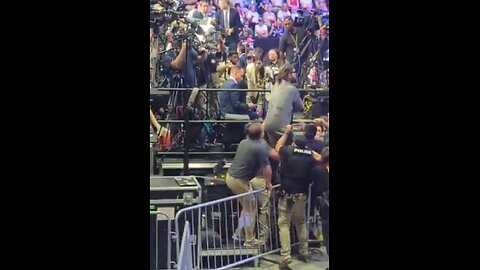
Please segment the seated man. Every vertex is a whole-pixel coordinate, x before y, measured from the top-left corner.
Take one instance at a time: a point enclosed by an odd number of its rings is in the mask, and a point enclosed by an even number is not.
[[[226,91],[221,91],[219,95],[220,112],[224,119],[239,120],[246,120],[248,119],[253,120],[258,118],[258,115],[252,109],[256,108],[256,105],[250,102],[246,102],[246,92],[239,92],[235,90],[241,89],[240,83],[243,79],[243,69],[233,65],[230,72],[230,78],[223,84],[222,88],[232,90]],[[227,123],[222,139],[226,149],[230,149],[230,145],[238,143],[243,139],[243,133],[244,123]]]
[[[220,106],[221,112],[224,117],[228,114],[247,115],[252,120],[257,119],[258,115],[254,112],[250,110],[256,108],[256,105],[250,102],[248,104],[246,101],[246,92],[240,92],[234,90],[240,89],[239,84],[243,81],[244,71],[240,68],[236,66],[232,66],[230,73],[230,78],[223,84],[222,88],[227,89],[232,89],[232,91],[222,91],[220,94]]]

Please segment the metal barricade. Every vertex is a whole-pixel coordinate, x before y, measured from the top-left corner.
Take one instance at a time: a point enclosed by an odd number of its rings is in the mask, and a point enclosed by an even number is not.
[[[192,234],[188,242],[192,255],[191,260],[193,269],[227,269],[251,262],[258,267],[258,260],[267,255],[279,252],[281,248],[280,243],[278,223],[278,211],[277,207],[278,199],[274,194],[280,185],[275,185],[269,193],[261,188],[253,191],[208,202],[182,209],[175,215],[175,232],[177,236],[185,234],[185,230]],[[249,222],[253,222],[255,238],[264,240],[256,246],[244,246],[236,239],[245,237],[240,233]],[[311,190],[310,185],[306,207],[306,220],[307,232],[309,236],[312,222],[316,225],[321,235],[321,226],[318,222],[318,216],[315,210],[311,216],[312,209]],[[240,201],[249,196],[254,196],[255,218],[251,220],[242,215]],[[324,253],[320,246],[322,242],[321,236],[320,239],[308,239],[309,244],[314,244],[309,250]],[[177,239],[176,244],[177,254],[177,263],[186,262],[181,257],[182,251],[181,247],[185,245],[183,240]],[[294,249],[299,244],[295,228],[292,223],[290,232],[291,245]]]
[[[181,235],[181,224],[189,222],[190,226],[190,231],[195,234],[195,240],[193,244],[193,267],[196,269],[224,269],[249,262],[253,261],[258,262],[258,258],[263,255],[268,254],[277,250],[279,246],[279,240],[277,234],[276,222],[270,218],[276,217],[276,200],[275,196],[270,196],[279,185],[275,185],[269,193],[262,189],[209,202],[182,209],[177,214],[175,218],[175,225],[176,235]],[[252,226],[254,231],[255,238],[262,237],[263,228],[269,227],[269,223],[275,226],[264,240],[263,245],[247,246],[241,245],[241,242],[232,238],[233,234],[242,237],[241,232],[246,226]],[[267,201],[264,204],[263,212],[259,216],[257,210],[253,215],[253,219],[240,213],[240,200],[247,202],[246,198],[253,196],[255,201],[249,201],[253,209],[258,210],[257,206],[261,195],[266,196]],[[261,215],[268,215],[268,224],[262,224],[257,216],[261,217]],[[176,241],[176,248],[180,253],[180,241]]]
[[[189,270],[193,269],[193,263],[192,244],[194,244],[194,237],[191,235],[190,230],[190,222],[186,221],[182,237],[180,250],[179,254],[178,259],[177,269],[182,270]]]
[[[308,197],[307,210],[307,217],[306,215],[307,223],[307,232],[309,236],[309,241],[308,239],[309,244],[316,244],[321,246],[310,247],[310,250],[313,250],[318,253],[325,254],[325,250],[322,249],[324,238],[322,230],[321,218],[319,214],[319,210],[316,206],[316,198],[312,198],[312,191],[313,183],[309,185]],[[316,239],[310,239],[312,233]],[[315,231],[311,232],[310,229],[313,227]],[[311,215],[313,211],[313,216]]]
[[[190,232],[194,234],[192,244],[193,257],[192,262],[194,269],[226,269],[252,262],[256,267],[260,258],[280,251],[279,231],[277,222],[278,216],[277,204],[279,199],[273,194],[280,185],[275,185],[268,194],[264,189],[258,189],[254,191],[204,203],[183,209],[177,212],[175,219],[175,235],[182,235],[181,225],[188,223]],[[240,232],[248,226],[254,226],[254,237],[263,240],[256,245],[248,246],[242,245],[238,238],[245,238]],[[240,201],[248,197],[253,195],[255,199],[252,203],[255,210],[253,219],[241,214]],[[310,215],[310,195],[306,205],[306,223],[308,233],[311,220]],[[298,246],[298,239],[295,232],[295,227],[291,225],[291,242],[293,247]],[[176,241],[177,255],[182,253],[180,248],[184,241]],[[309,240],[309,243],[318,243],[318,240]],[[181,257],[176,257],[178,263]]]
[[[172,233],[172,217],[162,211],[150,211],[151,222],[150,227],[150,269],[166,269],[170,270],[172,262],[171,250],[172,244],[171,245]],[[164,227],[164,222],[167,222],[166,227]],[[162,244],[164,244],[166,238],[166,246]]]

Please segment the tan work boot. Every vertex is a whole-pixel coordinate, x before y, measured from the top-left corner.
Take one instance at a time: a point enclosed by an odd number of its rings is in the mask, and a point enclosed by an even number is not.
[[[285,270],[292,269],[288,265],[292,263],[292,259],[288,259],[286,260],[282,260],[282,261],[279,265],[279,269]]]

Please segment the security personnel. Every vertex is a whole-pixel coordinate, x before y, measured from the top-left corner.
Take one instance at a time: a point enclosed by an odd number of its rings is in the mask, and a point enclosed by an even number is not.
[[[305,217],[305,208],[310,181],[310,173],[316,160],[320,160],[319,154],[307,148],[307,144],[308,140],[303,135],[295,137],[293,144],[284,146],[290,132],[292,132],[292,126],[287,124],[285,132],[276,144],[276,149],[280,155],[280,177],[281,185],[279,197],[280,197],[278,206],[279,212],[278,222],[281,247],[282,262],[280,264],[280,269],[289,269],[288,265],[292,262],[290,246],[290,225],[291,221],[294,223],[299,241],[299,251],[300,255],[298,259],[306,262],[308,257],[308,238]]]
[[[312,189],[312,195],[316,199],[317,203],[320,213],[322,228],[322,232],[325,246],[329,254],[329,147],[327,146],[321,151],[322,161],[312,169],[312,178],[314,183]]]

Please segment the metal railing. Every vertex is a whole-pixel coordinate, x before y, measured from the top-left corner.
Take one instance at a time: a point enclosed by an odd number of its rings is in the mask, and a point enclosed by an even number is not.
[[[204,203],[194,206],[182,209],[176,214],[175,221],[175,229],[177,234],[180,233],[180,224],[190,220],[192,225],[191,231],[196,233],[196,248],[194,248],[194,268],[199,269],[216,269],[225,265],[229,265],[234,266],[241,263],[242,264],[257,259],[260,253],[258,248],[244,246],[238,241],[231,238],[236,232],[239,233],[246,224],[253,221],[240,215],[240,201],[250,196],[256,197],[255,202],[249,201],[252,205],[257,204],[257,195],[265,191],[259,188],[258,190]],[[258,238],[260,231],[260,224],[257,218],[255,224],[248,224],[248,226],[255,226]],[[181,247],[178,241],[176,244],[177,250]],[[273,205],[277,205],[274,201]],[[278,185],[273,188],[278,188]]]
[[[253,262],[254,266],[258,266],[258,262],[261,257],[280,251],[279,229],[277,224],[278,214],[277,206],[278,200],[274,193],[281,185],[275,185],[270,192],[251,184],[255,187],[253,191],[208,202],[182,209],[175,215],[175,234],[180,235],[184,234],[186,229],[182,224],[189,224],[188,230],[193,234],[191,243],[192,259],[192,269],[227,269]],[[309,190],[306,208],[306,226],[309,235],[310,225],[311,191]],[[248,228],[253,229],[253,236],[260,241],[256,241],[249,245],[242,244],[239,239],[246,240]],[[291,225],[291,242],[293,247],[298,245],[295,229]],[[177,254],[181,254],[184,240],[176,242]],[[253,213],[244,212],[247,201],[251,209],[255,209]],[[177,263],[184,259],[177,255]],[[309,243],[320,242],[316,240],[309,240]],[[246,236],[241,235],[243,230]],[[254,198],[253,200],[246,198]]]
[[[182,237],[180,251],[178,256],[178,260],[177,269],[180,270],[189,270],[193,269],[193,260],[192,247],[195,242],[193,241],[195,240],[193,235],[191,235],[190,230],[190,222],[186,221]]]
[[[209,123],[215,124],[216,123],[243,123],[258,122],[258,120],[233,120],[229,119],[209,120],[192,120],[192,112],[190,108],[184,107],[184,120],[156,120],[161,124],[183,124],[184,138],[191,132],[191,123],[200,123],[204,124]],[[189,152],[190,144],[189,140],[185,140],[183,147],[184,151],[172,153],[168,151],[161,152],[162,155],[170,155],[183,154],[183,175],[189,175],[189,156],[194,152]],[[234,89],[236,90],[219,88],[198,88],[199,91],[212,92],[232,91],[243,92],[270,92],[270,90],[260,89]],[[175,91],[184,92],[193,90],[193,88],[152,88],[149,95],[165,95],[165,92]],[[308,89],[299,89],[300,92],[315,92],[330,93],[328,88],[314,90]],[[292,124],[309,123],[314,120],[308,119],[292,119]],[[183,100],[183,104],[187,104],[189,98],[185,97],[187,100]],[[328,95],[321,97],[328,100]],[[205,154],[203,152],[195,155]],[[212,153],[216,155],[220,153]]]
[[[155,218],[154,232],[153,239],[151,235],[150,242],[153,241],[153,246],[151,242],[151,248],[153,247],[153,252],[151,249],[150,259],[150,269],[166,269],[170,270],[172,263],[176,263],[170,259],[172,259],[172,246],[171,242],[172,238],[172,218],[162,211],[150,211],[151,217]],[[161,236],[160,231],[160,224],[163,220],[167,222],[166,235]],[[163,250],[160,246],[161,242],[166,240],[166,246],[163,246]],[[165,255],[164,249],[166,249],[166,253]],[[164,266],[161,262],[165,262]]]
[[[199,88],[198,87],[199,91],[214,92],[232,91],[239,92],[271,92],[271,90],[261,89],[237,89],[213,88]],[[165,91],[190,91],[194,89],[192,88],[151,88],[150,91],[150,95],[165,95]],[[330,88],[321,88],[319,89],[297,89],[301,92],[328,92]]]

